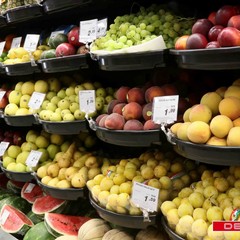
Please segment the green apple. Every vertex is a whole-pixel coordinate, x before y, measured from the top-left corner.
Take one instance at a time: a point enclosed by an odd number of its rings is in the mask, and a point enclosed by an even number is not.
[[[95,102],[95,107],[97,111],[101,111],[104,105],[102,102],[98,101]]]
[[[16,163],[15,170],[17,172],[26,172],[26,165],[22,163]]]
[[[111,95],[107,95],[105,98],[105,102],[108,104],[115,98]]]
[[[49,144],[49,139],[44,136],[41,135],[36,138],[36,142],[35,143],[38,148],[47,148]]]
[[[97,96],[95,100],[96,102],[100,102],[104,104],[105,102],[105,98],[102,96]]]
[[[47,110],[51,110],[53,112],[56,110],[57,106],[57,105],[51,102],[49,102],[48,104],[47,102],[46,109]]]
[[[15,86],[14,90],[21,91],[21,88],[24,82],[20,81],[21,82],[18,82]]]
[[[57,122],[62,121],[61,113],[57,112],[53,112],[50,117],[50,121]]]
[[[87,148],[92,148],[96,143],[96,138],[90,135],[88,135],[84,141],[84,146]]]
[[[98,96],[96,97],[101,96],[105,98],[107,94],[105,89],[101,87],[102,88],[98,88],[96,91],[96,96]]]
[[[48,160],[50,156],[49,157],[49,153],[46,148],[38,148],[37,151],[42,152],[42,154],[39,160],[40,163],[44,162]]]
[[[70,104],[69,100],[65,99],[63,99],[58,102],[58,107],[62,109],[62,110],[67,109],[69,109]]]
[[[19,107],[22,108],[28,108],[28,103],[31,97],[30,95],[26,94],[24,95],[22,95],[20,99]]]
[[[44,111],[40,116],[43,120],[48,121],[50,120],[50,116],[52,115],[53,111],[49,110],[42,110]]]
[[[37,150],[38,148],[36,144],[32,142],[24,142],[21,146],[22,151],[26,151],[30,152],[32,150]]]
[[[80,109],[76,109],[74,113],[74,118],[77,120],[84,120],[85,118],[85,112],[80,111]]]
[[[49,87],[49,91],[53,91],[57,93],[58,92],[59,92],[61,88],[61,84],[59,80],[56,78],[52,77],[47,80],[48,82]]]
[[[71,113],[72,112],[68,109],[65,109],[61,111],[61,113],[62,119],[66,113],[67,114]]]
[[[59,152],[60,152],[60,146],[55,144],[49,144],[48,148],[47,146],[47,151],[48,153],[50,158],[53,159],[54,159],[55,155]]]
[[[101,109],[101,114],[107,113],[108,111],[108,104],[104,104],[102,110]]]
[[[76,95],[75,100],[76,103],[79,103],[79,97],[80,96]]]
[[[22,151],[21,147],[16,145],[10,145],[7,150],[7,154],[8,156],[13,158],[16,159],[16,158]]]
[[[71,144],[71,142],[69,141],[65,141],[61,144],[60,149],[62,152],[66,152],[69,147]]]
[[[27,94],[32,95],[32,94],[34,91],[34,83],[31,81],[27,81],[25,82],[24,82],[21,88],[21,91],[22,95]]]
[[[42,109],[45,110],[46,110],[46,108],[47,104],[51,101],[47,100],[44,100],[41,106]]]
[[[76,102],[75,100],[76,98],[76,94],[74,94],[70,96],[69,95],[68,100],[71,102],[69,103]]]
[[[34,85],[34,91],[36,92],[45,93],[52,92],[50,91],[49,90],[49,86],[47,81],[43,80],[37,80]]]
[[[29,155],[30,152],[28,151],[23,151],[19,154],[18,155],[16,159],[16,163],[19,163],[26,164],[26,160]]]
[[[16,171],[16,162],[13,162],[9,163],[6,169],[10,171]]]
[[[70,105],[69,110],[70,108],[71,113],[74,113],[78,108],[79,110],[79,104],[75,102],[72,102]]]
[[[34,143],[36,139],[37,136],[39,135],[37,131],[33,130],[29,130],[26,135],[26,141],[29,142],[33,142]]]
[[[79,93],[79,91],[86,90],[86,88],[84,86],[80,85],[76,85],[75,88],[75,94],[78,95]]]
[[[63,118],[64,121],[74,121],[75,119],[73,114],[69,113],[68,113],[64,115]]]
[[[11,116],[15,115],[16,111],[17,113],[18,107],[15,103],[10,103],[8,104],[7,104],[4,110],[4,114],[6,115],[10,115]]]
[[[25,108],[18,108],[18,109],[15,114],[15,116],[19,116],[28,115],[29,113],[29,109]]]
[[[88,114],[88,118],[89,117],[93,118],[97,116],[97,111],[95,111],[93,112]]]
[[[49,140],[50,140],[51,133],[49,133],[42,129],[40,133],[41,136],[43,136]]]
[[[52,103],[56,105],[58,104],[58,102],[62,99],[58,96],[53,96],[53,98],[49,101]]]
[[[22,93],[21,92],[16,90],[12,90],[9,95],[8,98],[9,103],[13,103],[17,105],[19,105],[21,97],[22,97]]]
[[[50,101],[51,101],[52,98],[57,95],[57,93],[53,91],[51,91],[46,94],[46,99]]]
[[[64,142],[64,137],[62,135],[58,134],[51,134],[50,137],[50,142],[51,144],[60,145]]]
[[[102,84],[100,82],[96,81],[94,82],[93,83],[93,84],[96,90],[97,89],[102,87]]]
[[[106,87],[106,90],[107,94],[113,96],[114,92],[114,89],[111,87]]]
[[[8,165],[13,162],[15,163],[15,159],[11,157],[7,156],[5,157],[3,157],[3,159],[2,163],[4,168],[7,168]]]
[[[72,86],[71,86],[67,88],[66,89],[65,91],[67,96],[70,96],[75,94],[75,88]]]
[[[88,82],[84,82],[86,83],[82,83],[82,86],[87,90],[95,90],[95,88],[93,84],[94,83]]]
[[[65,95],[66,97],[65,89],[61,89],[57,94],[57,96],[61,98],[62,99],[64,99]]]

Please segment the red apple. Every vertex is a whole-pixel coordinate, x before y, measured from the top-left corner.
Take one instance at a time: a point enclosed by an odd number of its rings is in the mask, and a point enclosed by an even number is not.
[[[240,15],[234,15],[236,16],[232,16],[229,20],[227,26],[230,27],[234,27],[238,29],[239,31],[240,29]]]
[[[218,42],[219,41],[211,41],[210,43],[209,41],[206,47],[207,48],[220,48],[221,47]]]
[[[4,137],[13,138],[14,133],[13,132],[12,130],[6,130],[4,133]]]
[[[74,46],[79,47],[85,44],[82,44],[84,43],[79,42],[79,32],[80,28],[77,26],[75,27],[73,27],[69,32],[67,35],[68,37],[68,42]]]
[[[225,27],[219,34],[217,40],[219,44],[221,47],[225,47],[240,46],[240,31],[237,29],[233,27]]]
[[[61,44],[57,46],[56,51],[56,57],[61,57],[70,55],[74,55],[76,52],[76,50],[74,46],[68,43],[61,43]]]
[[[203,34],[197,33],[193,33],[195,34],[191,34],[187,40],[186,47],[188,49],[201,49],[205,48],[208,42],[206,38]]]
[[[18,131],[15,131],[13,135],[13,144],[18,146],[22,146],[20,145],[24,142],[24,138],[22,137],[22,133]]]
[[[186,42],[189,36],[190,35],[184,35],[180,37],[176,40],[175,45],[175,49],[178,50],[185,50],[186,48]]]
[[[204,18],[203,19],[199,19],[193,24],[192,29],[192,34],[197,33],[199,33],[205,36],[206,38],[208,35],[209,30],[213,27],[213,23],[208,19]]]
[[[168,83],[165,84],[160,87],[163,89],[164,93],[164,95],[168,96],[171,95],[177,95],[178,93],[178,91],[176,87],[175,86],[175,85]]]
[[[5,138],[1,141],[8,142],[9,142],[10,145],[14,144],[13,143],[13,138],[11,137],[3,137]]]
[[[219,34],[224,28],[224,27],[220,25],[216,25],[214,26],[210,29],[208,33],[208,37],[209,41],[216,41]]]
[[[215,24],[218,25],[227,26],[229,19],[233,16],[238,14],[238,9],[234,6],[229,5],[225,5],[218,9],[218,11],[216,13],[215,20]]]
[[[7,94],[5,94],[0,101],[0,109],[4,109],[8,103],[8,99],[6,95]]]
[[[215,20],[216,12],[214,11],[212,12],[208,15],[208,20],[210,20],[213,24],[214,26],[216,24]]]

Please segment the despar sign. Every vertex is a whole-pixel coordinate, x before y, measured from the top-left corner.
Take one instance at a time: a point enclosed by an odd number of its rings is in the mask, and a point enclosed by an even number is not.
[[[213,231],[240,231],[240,221],[213,221]]]

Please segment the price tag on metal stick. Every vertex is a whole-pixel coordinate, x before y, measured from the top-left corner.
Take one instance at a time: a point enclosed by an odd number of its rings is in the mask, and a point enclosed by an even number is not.
[[[5,46],[6,41],[2,41],[4,42],[0,42],[0,56],[2,54]]]
[[[43,102],[45,98],[46,94],[44,93],[37,92],[33,92],[30,99],[28,104],[29,108],[34,109],[39,109]]]
[[[157,211],[158,205],[158,203],[159,189],[137,182],[134,182],[133,187],[132,195],[131,200],[136,206],[146,210],[149,212],[152,212]]]
[[[91,19],[93,20],[81,21],[80,22],[79,40],[79,41],[83,43],[87,43],[91,42],[97,38],[97,30],[98,20],[96,19]]]
[[[30,167],[34,167],[37,166],[39,160],[42,155],[42,152],[34,150],[31,150],[31,151],[28,156],[26,160],[26,165]]]
[[[27,34],[25,40],[23,48],[26,49],[26,50],[31,52],[36,50],[40,36],[41,35],[35,34]]]
[[[98,21],[97,26],[97,35],[96,37],[98,38],[106,35],[107,27],[107,18],[103,19],[102,19]]]
[[[6,92],[7,91],[0,91],[0,102],[4,96]]]
[[[0,156],[3,156],[8,147],[10,143],[8,142],[2,141],[0,144]]]
[[[83,90],[79,91],[79,103],[80,111],[85,112],[87,114],[95,112],[96,108],[95,103],[95,90]]]
[[[13,38],[11,45],[10,49],[11,47],[11,49],[20,47],[22,39],[22,37],[15,37],[17,38]]]
[[[153,102],[153,121],[158,124],[166,123],[169,124],[174,122],[177,120],[178,104],[179,96],[177,95],[171,95],[173,96],[168,96],[154,97]]]

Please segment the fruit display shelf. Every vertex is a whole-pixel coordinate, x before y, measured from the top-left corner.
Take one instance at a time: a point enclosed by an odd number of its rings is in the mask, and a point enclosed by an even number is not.
[[[214,165],[220,165],[225,166],[238,165],[239,163],[240,147],[218,146],[212,146],[204,144],[197,144],[190,142],[181,140],[175,137],[171,137],[171,142],[174,146],[174,150],[180,155],[187,158],[200,162],[206,163]]]
[[[33,114],[28,114],[30,115],[26,115],[14,116],[4,115],[3,118],[6,124],[10,126],[23,127],[30,127],[34,125],[34,124],[38,124],[38,121],[37,123],[36,119]]]
[[[33,62],[28,62],[24,63],[12,64],[7,64],[3,66],[5,70],[6,75],[11,76],[15,76],[30,75],[34,73],[37,73],[41,71],[38,65]]]
[[[38,61],[39,65],[40,65],[43,72],[47,73],[51,73],[62,72],[71,71],[88,68],[87,57],[87,55],[85,54],[79,54],[77,55],[67,56],[55,58],[46,59],[42,59]]]
[[[96,134],[98,138],[105,142],[112,144],[121,146],[140,147],[150,147],[152,144],[161,142],[160,141],[160,131],[162,130],[137,130],[133,131],[121,130],[109,130],[109,129],[96,126]]]
[[[184,238],[183,238],[178,235],[168,226],[166,221],[164,217],[162,215],[161,220],[161,224],[163,227],[168,236],[169,236],[170,240],[184,240]]]
[[[149,216],[149,220],[151,221],[145,221],[144,216],[142,215],[138,216],[123,214],[116,213],[106,209],[98,205],[96,201],[93,198],[91,194],[89,194],[89,199],[91,204],[95,209],[101,218],[113,224],[123,227],[131,228],[136,229],[144,229],[148,226],[156,224],[158,216],[158,214],[150,214]]]
[[[177,63],[180,68],[200,70],[220,70],[239,69],[240,59],[239,60],[240,47],[221,47],[223,48],[207,49],[202,49],[184,50],[180,50],[170,49],[169,53],[174,56]]]
[[[0,18],[0,27],[5,27],[7,25],[6,18],[5,16],[1,15]]]
[[[88,129],[87,126],[87,122],[88,121],[84,120],[66,121],[56,122],[47,121],[39,119],[38,121],[42,126],[45,131],[49,133],[55,134],[66,135],[73,135],[78,134],[82,131],[86,131]]]
[[[62,189],[49,186],[46,185],[42,183],[40,179],[37,177],[35,173],[32,173],[33,177],[36,181],[37,183],[47,195],[49,195],[55,198],[66,200],[78,200],[79,198],[83,198],[87,196],[87,188],[78,188],[80,189],[74,188],[62,188]]]
[[[22,6],[7,10],[5,14],[7,23],[13,23],[26,21],[37,18],[37,17],[41,17],[43,14],[44,13],[42,5],[36,4],[31,4],[33,5],[28,5]]]
[[[125,53],[106,55],[101,55],[96,57],[98,63],[101,70],[112,71],[120,71],[137,70],[152,69],[158,67],[165,67],[166,65],[166,58],[168,50],[163,50],[151,51],[145,52],[129,53]]]

